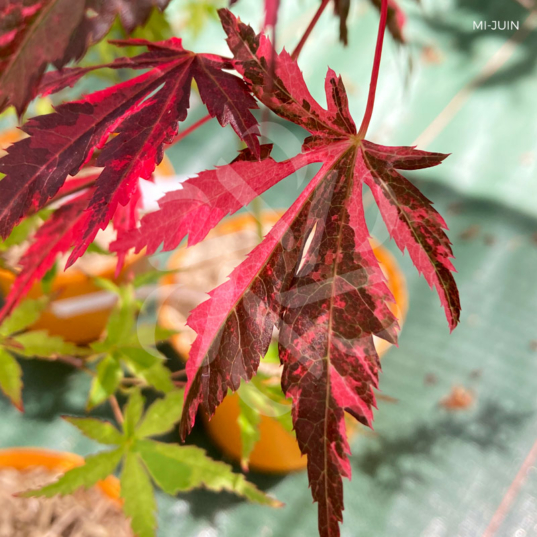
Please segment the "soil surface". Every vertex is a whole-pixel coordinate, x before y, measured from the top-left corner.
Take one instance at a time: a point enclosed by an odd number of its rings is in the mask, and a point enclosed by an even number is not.
[[[81,489],[71,496],[47,498],[21,498],[13,496],[23,491],[37,488],[45,484],[55,481],[59,475],[41,467],[37,467],[22,471],[11,468],[0,468],[0,537],[132,537],[129,523],[120,509],[97,488],[87,490]]]

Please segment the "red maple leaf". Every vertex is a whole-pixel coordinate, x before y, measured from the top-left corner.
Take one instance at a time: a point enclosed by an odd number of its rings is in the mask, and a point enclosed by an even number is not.
[[[37,230],[30,239],[30,243],[24,252],[18,263],[19,269],[17,276],[6,297],[0,313],[0,322],[8,316],[29,291],[35,281],[39,281],[54,264],[61,255],[70,251],[79,241],[82,231],[86,228],[89,215],[85,210],[94,192],[94,186],[99,174],[87,174],[80,177],[74,178],[65,183],[52,201],[58,204],[62,199],[67,199]],[[141,188],[136,180],[130,202],[126,207],[119,206],[115,213],[112,221],[114,229],[119,232],[126,232],[135,228],[139,221],[138,214],[141,204]],[[117,272],[118,274],[123,264],[126,252],[119,252],[118,257]]]
[[[125,30],[130,33],[136,27],[145,23],[154,7],[164,10],[170,0],[113,0],[105,2],[98,0],[3,0],[0,3],[0,111],[13,104],[20,117],[34,96],[37,87],[42,76],[49,64],[53,64],[57,68],[61,68],[71,61],[80,59],[90,45],[100,41],[107,33],[118,14]]]
[[[6,175],[0,184],[0,236],[7,237],[14,226],[31,210],[39,210],[57,193],[69,175],[75,175],[96,149],[101,149],[94,165],[104,168],[95,185],[95,190],[87,206],[87,219],[67,266],[83,253],[100,228],[106,227],[117,207],[129,204],[139,177],[149,180],[155,167],[162,160],[164,144],[171,142],[177,133],[178,123],[187,117],[192,79],[197,82],[201,98],[212,117],[216,117],[222,126],[230,124],[255,154],[259,155],[257,122],[251,112],[257,105],[243,80],[224,70],[232,67],[229,62],[216,55],[194,53],[183,49],[180,39],[173,38],[159,43],[151,43],[144,40],[127,40],[117,44],[146,46],[149,51],[130,59],[124,58],[102,67],[148,69],[145,73],[115,86],[89,95],[81,99],[58,106],[54,113],[30,119],[22,128],[30,136],[10,146],[7,155],[0,160],[0,171]],[[46,91],[55,91],[75,81],[93,67],[69,69],[50,75],[45,82]]]
[[[286,215],[281,223],[219,289],[214,290],[210,299],[193,311],[188,323],[198,334],[188,364],[189,382],[181,434],[190,430],[199,403],[211,414],[229,389],[237,389],[241,378],[249,380],[267,349],[274,326],[279,326],[280,357],[284,366],[282,385],[285,393],[293,398],[293,417],[299,445],[308,458],[308,471],[314,499],[319,502],[319,526],[322,535],[337,535],[343,507],[341,476],[350,474],[344,419],[344,410],[369,425],[379,365],[373,341],[374,334],[395,343],[396,322],[385,303],[391,298],[367,240],[368,235],[360,199],[363,182],[371,187],[390,232],[402,250],[407,248],[418,269],[438,291],[452,329],[458,321],[459,300],[452,272],[450,244],[442,229],[446,225],[425,197],[395,170],[418,169],[439,164],[446,155],[426,153],[410,148],[384,148],[361,139],[349,114],[343,84],[332,72],[328,73],[326,87],[328,110],[323,109],[309,94],[298,67],[285,52],[278,56],[273,81],[266,67],[272,52],[269,41],[234,19],[227,11],[221,13],[238,71],[249,81],[257,98],[276,113],[308,129],[312,135],[305,141],[303,151],[322,161],[324,166]],[[283,249],[294,265],[293,278],[279,278],[274,274]],[[303,240],[313,232],[313,240],[305,253]],[[252,162],[252,170],[260,165]],[[306,261],[298,268],[303,256]]]
[[[406,21],[406,15],[396,0],[389,0],[389,6],[387,23],[388,29],[394,38],[401,43],[405,42],[403,31]],[[334,13],[339,19],[339,33],[340,40],[344,45],[348,45],[348,32],[347,21],[350,9],[351,0],[334,0]],[[264,29],[267,27],[275,27],[277,23],[277,18],[280,0],[265,0],[265,16]],[[319,15],[323,11],[330,0],[322,0],[321,4],[318,10]],[[372,3],[380,10],[382,0],[371,0]],[[239,0],[231,0],[230,5],[234,4]]]
[[[132,246],[152,252],[164,241],[164,250],[175,248],[186,235],[191,245],[199,241],[225,216],[234,212],[299,167],[321,161],[322,168],[267,236],[231,274],[228,281],[210,293],[210,299],[192,311],[187,323],[198,333],[187,363],[188,381],[181,430],[183,439],[191,429],[200,404],[210,417],[229,391],[237,390],[241,381],[251,379],[268,348],[275,328],[279,328],[279,353],[283,365],[282,388],[293,400],[293,418],[299,446],[308,457],[308,473],[314,499],[319,503],[319,527],[322,536],[339,536],[338,522],[342,520],[343,501],[341,476],[351,476],[343,412],[347,412],[363,423],[370,424],[375,400],[373,390],[378,384],[379,361],[373,341],[374,335],[396,343],[397,322],[387,307],[392,298],[370,245],[361,199],[363,184],[371,189],[390,233],[401,250],[407,249],[418,270],[438,292],[451,329],[458,324],[460,308],[458,293],[452,273],[450,242],[444,232],[445,222],[423,195],[396,170],[414,170],[439,165],[448,155],[420,151],[412,147],[387,147],[365,141],[362,129],[358,132],[350,115],[343,82],[329,69],[326,80],[327,109],[312,99],[297,63],[284,51],[276,56],[268,39],[236,19],[227,9],[219,12],[235,61],[234,65],[257,98],[275,113],[310,131],[300,155],[279,163],[269,157],[270,146],[263,146],[263,159],[257,160],[246,150],[232,164],[202,173],[186,182],[183,189],[166,195],[160,202],[160,210],[143,218],[139,229],[123,235],[111,248],[121,250]]]

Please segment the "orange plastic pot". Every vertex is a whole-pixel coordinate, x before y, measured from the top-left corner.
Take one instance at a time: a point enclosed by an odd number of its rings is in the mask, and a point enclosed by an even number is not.
[[[304,469],[308,461],[299,450],[294,433],[288,432],[275,418],[263,415],[260,422],[260,438],[250,456],[250,468],[258,471],[270,473],[285,473]],[[211,421],[202,415],[209,435],[224,453],[237,462],[241,460],[241,446],[240,431],[237,421],[240,411],[238,393],[226,397],[216,411]],[[373,250],[387,278],[389,287],[396,302],[390,306],[402,325],[408,306],[408,300],[405,279],[394,257],[384,248],[372,241]],[[241,215],[223,222],[208,235],[207,239],[218,237],[248,229],[256,230],[256,223],[253,217],[246,215]],[[185,253],[184,249],[180,249],[171,257],[168,268],[179,269],[177,275],[169,275],[162,280],[165,285],[181,284],[181,270]],[[183,357],[187,357],[192,341],[192,334],[178,333],[172,337],[171,342],[176,351]],[[177,329],[170,306],[165,301],[159,312],[159,321],[164,327]],[[391,345],[384,340],[376,339],[376,345],[379,355],[383,355]],[[275,223],[281,214],[264,214],[265,222],[270,225]],[[349,420],[347,430],[351,434],[357,430],[353,421]]]
[[[94,283],[92,277],[76,268],[71,268],[57,275],[52,283],[52,294],[54,298],[32,328],[46,330],[52,335],[62,336],[65,340],[80,344],[88,343],[99,338],[105,327],[110,313],[113,307],[113,300],[105,299],[105,292]],[[134,267],[140,256],[129,256],[118,278],[114,277],[116,263],[115,259],[110,258],[108,266],[98,272],[97,276],[117,282],[122,280],[128,271]],[[6,296],[17,277],[11,272],[0,268],[0,290]],[[44,296],[40,282],[35,282],[27,296],[33,299]],[[68,307],[63,314],[61,306],[73,304],[75,311],[83,311],[77,314],[69,314]]]
[[[39,448],[19,448],[0,449],[0,468],[13,468],[19,470],[26,470],[35,467],[42,467],[53,472],[58,472],[63,473],[73,468],[84,464],[84,459],[78,455],[66,452],[61,452]],[[110,476],[96,485],[104,495],[111,499],[114,503],[121,505],[119,480],[114,476]]]

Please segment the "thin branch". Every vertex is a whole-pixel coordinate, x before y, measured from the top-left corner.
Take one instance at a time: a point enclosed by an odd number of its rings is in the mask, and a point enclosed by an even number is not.
[[[300,53],[303,47],[312,31],[329,2],[329,0],[322,0],[321,4],[318,9],[306,30],[303,36],[295,49],[291,55],[292,59],[297,60]]]
[[[109,398],[110,404],[112,408],[115,418],[118,423],[118,424],[122,425],[124,421],[123,415],[116,397],[114,396],[116,395],[111,395]]]
[[[56,361],[61,362],[67,365],[69,365],[90,375],[91,376],[95,376],[95,372],[88,368],[85,363],[83,359],[71,356],[65,355],[57,355],[52,358]]]
[[[101,172],[88,174],[80,177],[75,177],[65,182],[64,184],[57,193],[50,201],[51,203],[56,201],[62,198],[79,192],[85,189],[93,186],[99,177]]]
[[[183,131],[179,132],[170,145],[174,145],[175,144],[186,137],[198,128],[207,122],[212,118],[210,114],[208,114],[202,118]]]
[[[186,370],[184,369],[182,370],[176,371],[171,374],[171,377],[175,379],[178,378],[186,378]]]
[[[380,21],[378,33],[374,60],[372,72],[369,92],[367,105],[363,120],[357,137],[364,139],[366,135],[371,119],[373,111],[378,78],[379,74],[382,53],[382,49],[388,12],[388,0],[382,0]]]

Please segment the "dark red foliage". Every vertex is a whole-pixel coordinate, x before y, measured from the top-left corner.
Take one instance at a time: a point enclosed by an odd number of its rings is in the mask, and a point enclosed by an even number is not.
[[[238,390],[241,379],[248,380],[256,373],[260,357],[266,353],[275,327],[280,328],[279,345],[283,369],[282,388],[293,400],[293,417],[299,445],[308,458],[308,471],[314,499],[319,503],[319,525],[322,535],[338,535],[343,506],[341,476],[350,476],[344,418],[345,410],[363,423],[371,424],[379,366],[373,335],[396,343],[397,322],[387,307],[392,298],[370,246],[361,200],[364,183],[372,191],[392,237],[403,252],[406,248],[417,268],[438,292],[451,328],[458,324],[460,305],[452,271],[450,243],[443,230],[446,224],[430,203],[398,170],[414,170],[439,165],[446,155],[419,151],[411,147],[385,147],[360,139],[349,112],[346,93],[342,81],[329,69],[326,80],[327,109],[318,104],[309,93],[298,66],[285,51],[278,55],[272,68],[269,61],[273,53],[270,42],[223,10],[220,14],[235,61],[234,67],[242,74],[255,96],[275,113],[310,131],[300,155],[279,163],[268,156],[269,148],[264,148],[262,160],[256,161],[245,153],[232,163],[188,180],[182,190],[165,195],[160,210],[143,218],[140,229],[123,235],[112,248],[120,250],[133,247],[154,252],[163,241],[165,250],[176,247],[187,235],[191,245],[198,242],[225,216],[236,211],[297,168],[313,162],[322,162],[322,169],[258,247],[233,272],[227,282],[211,292],[211,298],[193,310],[187,323],[198,333],[187,364],[188,382],[181,432],[183,438],[192,427],[199,404],[211,416],[229,390]],[[311,235],[311,242],[306,250],[305,241]]]
[[[397,0],[388,0],[388,14],[387,27],[394,39],[401,43],[405,43],[404,28],[406,24],[406,14],[400,6]],[[380,11],[382,0],[371,0]]]
[[[450,242],[444,232],[445,223],[426,198],[396,170],[413,170],[438,165],[447,155],[422,152],[410,147],[383,147],[359,138],[349,111],[342,81],[329,69],[326,81],[327,110],[321,107],[309,94],[297,64],[284,52],[277,57],[272,80],[268,59],[273,51],[265,36],[256,36],[251,28],[237,21],[227,10],[220,13],[238,69],[258,99],[275,113],[307,129],[311,135],[303,145],[302,162],[318,161],[324,163],[320,171],[265,239],[231,275],[229,281],[211,292],[211,298],[193,311],[187,323],[198,333],[187,367],[189,385],[180,433],[184,437],[192,427],[199,404],[211,415],[230,389],[237,390],[241,379],[250,380],[268,347],[274,328],[278,326],[280,357],[284,366],[282,388],[293,400],[293,419],[300,448],[308,457],[308,471],[314,499],[319,503],[319,524],[321,535],[338,535],[343,506],[341,476],[350,476],[344,418],[344,410],[363,423],[370,424],[375,403],[373,388],[377,386],[379,363],[373,342],[374,335],[395,343],[397,323],[387,306],[392,299],[370,245],[360,198],[364,183],[372,189],[388,229],[402,251],[407,249],[417,268],[438,292],[451,328],[458,324],[460,307],[457,289],[452,274]],[[243,162],[239,181],[259,193],[269,185],[259,181],[268,162]],[[157,213],[142,221],[137,248],[144,247]],[[208,201],[214,196],[202,179],[203,174],[189,181],[189,189],[200,188]],[[236,202],[218,202],[222,214],[204,224],[213,227],[227,210],[236,210]],[[222,177],[238,174],[235,163],[211,173]],[[283,172],[288,165],[298,166],[301,162],[297,157],[276,165]],[[306,250],[304,240],[311,235],[313,239]],[[212,215],[210,200],[204,209]],[[170,197],[166,211],[173,212]]]
[[[42,76],[49,63],[60,69],[71,61],[80,59],[90,45],[102,39],[108,31],[118,14],[125,29],[130,33],[135,27],[145,23],[154,7],[163,10],[171,0],[0,0],[0,111],[11,105],[15,107],[20,117],[34,96]]]
[[[136,78],[90,95],[80,100],[58,106],[53,114],[33,118],[22,127],[29,136],[9,147],[7,155],[0,160],[0,172],[7,174],[0,184],[0,236],[7,237],[15,225],[31,210],[39,210],[57,193],[69,175],[75,175],[96,149],[102,149],[95,164],[104,168],[96,183],[96,188],[87,208],[87,219],[68,264],[72,264],[85,250],[100,228],[106,227],[118,205],[125,206],[130,200],[138,178],[149,179],[155,167],[162,160],[164,144],[172,141],[177,132],[179,122],[186,118],[192,79],[197,81],[202,99],[211,115],[223,125],[230,124],[255,155],[259,155],[259,148],[257,123],[250,110],[257,107],[244,81],[223,70],[230,67],[229,62],[215,55],[198,55],[184,49],[179,39],[173,38],[166,42],[152,43],[141,40],[130,40],[120,44],[147,46],[149,51],[134,58],[119,60],[107,66],[111,68],[129,67],[149,70]],[[83,74],[87,69],[74,69],[48,80],[48,89],[57,90]]]
[[[367,114],[358,132],[351,116],[342,79],[329,69],[325,81],[326,109],[313,99],[296,62],[285,50],[278,55],[269,40],[238,20],[227,10],[219,11],[233,59],[184,51],[179,38],[157,43],[135,40],[117,43],[145,46],[149,51],[130,59],[122,58],[104,67],[146,69],[141,76],[58,107],[55,113],[30,120],[22,129],[31,136],[11,146],[0,167],[6,176],[0,183],[0,234],[5,237],[22,218],[70,189],[65,178],[76,174],[98,149],[95,165],[104,169],[94,182],[79,184],[89,190],[63,205],[38,231],[22,262],[23,269],[0,316],[8,312],[36,278],[40,277],[58,255],[74,247],[69,264],[85,251],[97,232],[112,220],[120,235],[110,248],[122,257],[132,248],[153,253],[162,245],[166,251],[175,248],[186,237],[190,246],[199,242],[225,217],[236,212],[297,169],[320,162],[320,170],[259,245],[204,302],[192,311],[187,323],[198,333],[187,364],[188,380],[181,429],[183,439],[192,428],[199,405],[211,416],[227,394],[253,378],[277,328],[279,332],[279,355],[283,365],[282,389],[293,401],[293,420],[300,449],[308,456],[308,474],[314,500],[319,503],[319,527],[322,537],[338,537],[343,508],[342,476],[351,477],[344,416],[346,412],[364,424],[371,425],[380,365],[373,336],[397,343],[398,322],[388,307],[393,299],[372,250],[362,204],[362,189],[370,188],[390,234],[402,251],[407,250],[417,269],[437,291],[451,330],[458,324],[460,312],[459,296],[453,276],[452,253],[444,221],[427,198],[399,172],[438,166],[448,155],[420,151],[413,147],[387,147],[364,140],[372,110],[383,33],[379,37]],[[203,103],[221,125],[230,124],[247,146],[232,163],[201,173],[161,199],[159,210],[145,216],[136,228],[140,178],[148,180],[187,114],[192,80],[196,80]],[[308,131],[301,153],[280,163],[271,158],[271,145],[259,145],[257,124],[251,110],[257,107],[254,97],[276,114]],[[91,68],[75,68],[47,74],[39,90],[46,94],[73,84]],[[345,39],[349,0],[335,0]],[[278,1],[267,2],[267,25],[274,25]],[[389,11],[384,1],[381,19],[382,32]],[[398,13],[392,0],[392,18]],[[242,78],[227,72],[234,68]]]
[[[403,30],[406,22],[406,15],[399,5],[397,0],[388,0],[388,13],[387,26],[394,39],[401,43],[405,42]],[[340,25],[340,39],[346,46],[348,43],[348,35],[347,20],[351,4],[351,0],[334,0],[334,10],[339,19]],[[370,0],[380,11],[382,0]]]

